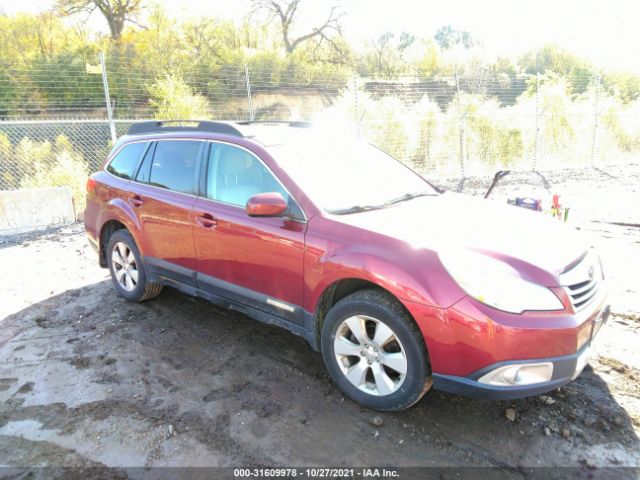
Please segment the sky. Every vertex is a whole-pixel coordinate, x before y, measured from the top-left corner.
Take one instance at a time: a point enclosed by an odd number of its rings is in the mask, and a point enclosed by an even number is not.
[[[470,31],[473,37],[482,41],[486,51],[501,55],[516,54],[549,43],[557,44],[589,59],[601,67],[640,73],[640,29],[637,22],[640,17],[640,2],[632,0],[451,0],[434,2],[426,0],[341,0],[345,14],[342,20],[345,36],[356,45],[389,31],[396,32],[407,31],[419,37],[431,37],[439,27],[450,24],[455,28]],[[208,15],[239,21],[249,9],[250,0],[158,0],[178,19]],[[324,19],[332,0],[304,0],[299,10],[303,27],[316,25]],[[0,8],[9,14],[25,11],[36,12],[52,7],[53,0],[0,0]],[[107,30],[105,22],[96,13],[90,24],[96,29]]]

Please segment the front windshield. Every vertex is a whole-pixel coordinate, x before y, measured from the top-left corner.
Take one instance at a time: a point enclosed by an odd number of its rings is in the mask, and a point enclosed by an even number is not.
[[[437,195],[436,190],[420,176],[381,150],[363,141],[356,139],[325,138],[312,138],[299,143],[272,146],[269,150],[280,165],[317,205],[332,213],[349,213],[353,211],[380,208],[421,195]]]

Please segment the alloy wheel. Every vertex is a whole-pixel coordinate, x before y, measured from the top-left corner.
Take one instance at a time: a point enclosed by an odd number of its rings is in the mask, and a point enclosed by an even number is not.
[[[119,285],[125,290],[129,292],[133,291],[137,287],[139,276],[138,267],[133,252],[125,242],[118,242],[114,244],[111,257],[112,265],[115,278]]]
[[[341,323],[337,330],[334,342],[334,353],[338,364],[342,372],[352,385],[366,393],[377,396],[384,396],[394,393],[402,384],[406,378],[407,368],[407,358],[403,347],[399,339],[390,327],[383,322],[369,316],[357,315],[348,318]]]

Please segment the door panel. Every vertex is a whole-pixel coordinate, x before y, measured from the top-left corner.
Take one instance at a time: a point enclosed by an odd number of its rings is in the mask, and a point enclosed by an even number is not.
[[[198,271],[205,275],[199,276],[200,288],[250,304],[254,307],[296,321],[301,312],[296,307],[302,305],[302,277],[305,224],[281,218],[271,218],[249,217],[243,209],[199,197],[193,208],[195,215],[208,214],[216,223],[212,226],[195,224],[194,233],[198,263]]]
[[[170,276],[184,283],[195,286],[194,271],[197,265],[193,235],[194,223],[192,208],[196,200],[196,185],[200,153],[204,143],[199,141],[180,141],[168,140],[157,142],[154,150],[143,161],[135,181],[130,183],[130,204],[138,214],[142,230],[142,252],[145,257],[151,257],[147,264],[158,273]]]
[[[131,182],[130,187],[131,195],[134,202],[143,202],[136,208],[141,223],[143,243],[142,247],[143,255],[167,262],[192,270],[196,268],[195,250],[193,240],[192,206],[197,201],[195,197]],[[183,274],[176,279],[194,285],[192,274],[185,278]],[[164,268],[159,273],[169,273],[180,274],[177,268],[172,272],[166,272]]]
[[[195,221],[194,236],[198,261],[199,281],[201,288],[241,301],[254,307],[294,321],[299,321],[303,313],[298,306],[302,305],[304,236],[306,223],[282,217],[248,217],[244,205],[251,195],[275,191],[285,196],[293,207],[292,212],[301,214],[299,207],[265,165],[254,154],[228,144],[211,143],[205,187],[207,198],[199,197],[193,207]]]

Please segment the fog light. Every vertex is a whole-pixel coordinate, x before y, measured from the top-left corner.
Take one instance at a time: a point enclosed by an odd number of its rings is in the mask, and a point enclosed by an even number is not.
[[[480,378],[477,382],[498,386],[510,386],[527,385],[545,382],[551,380],[553,372],[553,363],[548,362],[543,363],[515,364],[499,367],[491,371]]]

